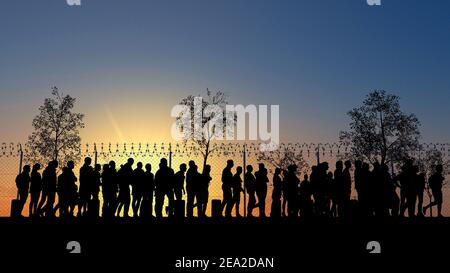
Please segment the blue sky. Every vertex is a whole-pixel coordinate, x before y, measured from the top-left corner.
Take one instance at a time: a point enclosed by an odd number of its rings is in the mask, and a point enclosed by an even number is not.
[[[24,139],[31,129],[31,121],[43,99],[49,95],[51,86],[56,85],[79,99],[77,109],[86,114],[87,128],[82,132],[85,140],[117,141],[116,126],[121,127],[126,141],[138,138],[163,139],[170,134],[170,108],[188,94],[197,94],[208,88],[228,92],[232,104],[280,104],[281,138],[290,141],[335,141],[339,131],[348,127],[347,111],[360,104],[366,94],[373,89],[384,89],[400,96],[404,111],[415,113],[422,122],[423,141],[448,141],[450,134],[448,119],[450,115],[450,2],[445,0],[382,0],[382,6],[368,6],[364,0],[328,0],[292,1],[222,0],[158,1],[136,0],[82,0],[82,7],[68,7],[63,0],[34,1],[18,0],[3,0],[0,9],[0,125],[3,142]],[[164,121],[168,128],[152,126]]]

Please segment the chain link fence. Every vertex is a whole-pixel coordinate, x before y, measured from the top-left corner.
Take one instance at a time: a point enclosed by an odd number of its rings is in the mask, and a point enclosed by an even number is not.
[[[167,158],[169,163],[176,173],[181,163],[186,163],[190,160],[194,160],[199,167],[200,173],[203,168],[203,150],[194,144],[184,143],[134,143],[116,144],[94,143],[82,145],[82,158],[90,156],[95,164],[105,164],[112,160],[116,162],[117,169],[126,162],[128,158],[133,158],[135,163],[151,164],[153,174],[157,171],[160,158]],[[259,143],[211,143],[207,164],[211,165],[211,173],[212,179],[209,190],[209,200],[216,199],[222,199],[221,174],[226,165],[228,159],[233,159],[236,166],[253,165],[256,172],[260,157]],[[15,185],[15,179],[23,164],[30,164],[30,162],[24,162],[21,143],[2,143],[0,154],[0,217],[10,216],[11,201],[17,197],[17,189]],[[300,155],[304,160],[303,172],[309,172],[312,165],[325,161],[330,162],[330,170],[333,171],[335,161],[342,158],[350,148],[339,143],[282,143],[278,150],[288,151],[293,155]],[[412,156],[419,159],[425,157],[428,151],[439,151],[444,160],[450,160],[450,144],[429,143],[421,145],[421,150],[413,152]],[[277,162],[263,161],[269,171],[269,184],[266,205],[267,203],[266,214],[270,210],[272,185],[272,175]],[[450,199],[450,190],[445,186],[444,193],[444,215],[450,215],[450,206],[446,205],[446,201]],[[78,177],[78,170],[83,162],[77,162],[75,173]],[[24,210],[24,216],[29,212],[27,203]],[[244,207],[241,200],[241,216],[243,213]],[[209,205],[207,215],[211,214]],[[351,197],[355,198],[357,194],[353,193]],[[429,202],[425,196],[425,203]]]

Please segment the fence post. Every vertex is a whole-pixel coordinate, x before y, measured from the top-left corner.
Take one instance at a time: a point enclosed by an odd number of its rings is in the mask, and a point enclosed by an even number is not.
[[[244,179],[243,177],[244,185],[244,217],[248,216],[247,215],[247,210],[246,193],[246,145],[244,142],[243,149],[243,169]]]
[[[317,160],[317,166],[321,165],[320,164],[320,142],[317,146],[317,154],[316,152]]]
[[[94,143],[94,166],[97,165],[98,161],[98,155],[97,150],[96,143]]]
[[[170,142],[169,145],[169,168],[172,168],[172,146]]]
[[[20,156],[19,163],[19,173],[20,175],[22,171],[23,159],[23,153],[22,144],[19,143],[19,158]],[[17,199],[19,199],[19,192],[17,188]]]

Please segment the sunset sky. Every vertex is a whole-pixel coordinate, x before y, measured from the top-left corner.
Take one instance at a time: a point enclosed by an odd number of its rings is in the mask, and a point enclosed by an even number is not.
[[[1,141],[23,141],[31,131],[31,121],[53,84],[78,99],[77,110],[86,114],[86,128],[82,132],[83,142],[162,141],[170,140],[170,109],[184,96],[203,92],[208,88],[228,93],[232,104],[280,104],[281,139],[285,141],[336,141],[339,131],[346,128],[348,121],[345,112],[360,104],[366,94],[373,89],[385,89],[400,96],[405,111],[416,113],[422,122],[423,141],[447,141],[450,134],[448,123],[450,84],[450,2],[445,0],[429,1],[383,1],[380,7],[368,6],[364,0],[340,1],[331,0],[297,1],[211,1],[203,0],[181,1],[165,1],[83,0],[81,7],[70,7],[62,0],[42,1],[12,0],[2,2],[0,8],[0,113]]]

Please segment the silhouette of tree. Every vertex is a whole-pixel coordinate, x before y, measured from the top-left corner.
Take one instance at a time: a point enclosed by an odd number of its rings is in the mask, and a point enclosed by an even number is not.
[[[220,91],[215,92],[214,95],[208,88],[206,92],[206,97],[202,97],[202,109],[198,113],[202,117],[198,117],[201,121],[202,128],[208,128],[205,130],[195,130],[195,118],[192,117],[196,114],[194,107],[194,102],[196,97],[200,97],[200,95],[194,96],[195,95],[190,95],[180,101],[180,105],[188,106],[191,111],[192,116],[189,120],[186,120],[186,116],[180,115],[176,118],[176,123],[178,128],[183,131],[188,128],[183,128],[183,124],[190,123],[190,133],[188,137],[185,137],[185,141],[189,141],[197,145],[198,150],[201,152],[203,159],[203,169],[207,164],[208,157],[216,150],[216,148],[212,148],[211,143],[215,138],[217,130],[223,130],[222,132],[224,136],[228,133],[230,133],[234,127],[237,117],[235,113],[227,113],[225,110],[228,103],[228,98],[226,94]],[[216,118],[214,114],[209,115],[205,113],[208,106],[217,106],[223,109],[223,127],[221,128],[214,125],[213,122]]]
[[[293,165],[293,164],[297,165],[297,171],[299,172],[306,171],[309,167],[307,162],[304,159],[302,154],[294,149],[290,149],[289,147],[284,146],[280,146],[277,150],[260,152],[257,156],[257,160],[273,166],[275,168],[279,168],[282,170],[287,170],[288,166]]]
[[[410,157],[410,152],[418,150],[420,134],[419,130],[420,122],[414,114],[404,114],[401,109],[398,96],[386,93],[384,90],[376,90],[368,94],[363,103],[363,105],[348,112],[348,115],[351,119],[349,131],[344,131],[340,133],[340,142],[345,145],[349,145],[351,148],[348,156],[372,162],[377,161],[381,163],[396,163]]]
[[[47,162],[53,160],[58,161],[62,167],[66,161],[72,160],[76,162],[79,161],[81,155],[79,129],[85,126],[83,122],[84,115],[79,113],[73,113],[72,111],[75,105],[75,99],[69,95],[65,95],[59,92],[58,87],[52,87],[52,98],[46,98],[43,105],[39,107],[40,113],[34,118],[32,124],[35,130],[28,138],[26,155],[27,159],[33,162]]]

